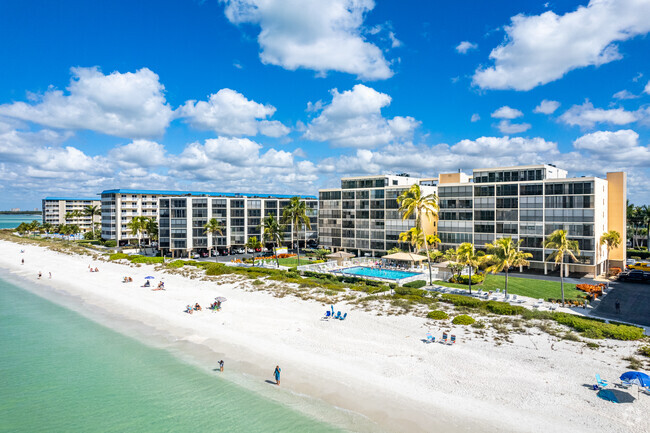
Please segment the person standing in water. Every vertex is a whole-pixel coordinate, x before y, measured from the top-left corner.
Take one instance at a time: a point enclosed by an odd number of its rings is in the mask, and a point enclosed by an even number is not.
[[[276,380],[276,385],[280,386],[280,378],[281,368],[278,366],[277,365],[274,372],[275,382]]]
[[[42,275],[43,274],[39,271],[38,275],[38,279],[41,279]]]
[[[225,361],[221,360],[219,362],[220,371],[223,372],[224,370],[224,362]]]
[[[21,265],[24,265],[24,258],[22,258],[21,261]]]

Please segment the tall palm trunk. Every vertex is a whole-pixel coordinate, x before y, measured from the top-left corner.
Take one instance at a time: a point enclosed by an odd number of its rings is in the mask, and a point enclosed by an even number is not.
[[[273,248],[274,254],[276,258],[276,263],[279,270],[279,258],[277,254],[276,240],[275,242],[274,240],[273,244]]]
[[[470,291],[472,290],[471,285],[472,271],[472,267],[470,264],[469,269],[469,281],[468,279],[469,287],[469,294],[471,295],[472,292]]]
[[[505,285],[505,292],[504,296],[507,296],[508,288],[508,279],[509,271],[508,273],[509,268],[506,268]]]
[[[426,237],[426,233],[423,231],[424,240],[427,257],[429,273],[429,285],[432,285],[432,272],[430,256],[428,243]]]
[[[564,292],[563,279],[564,272],[563,261],[563,257],[562,255],[560,271],[561,287],[561,293],[562,305],[564,308],[565,302]]]

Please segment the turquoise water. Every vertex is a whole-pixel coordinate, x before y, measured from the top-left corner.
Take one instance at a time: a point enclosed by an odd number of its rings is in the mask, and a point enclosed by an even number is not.
[[[418,275],[418,273],[385,269],[376,269],[365,267],[353,267],[351,268],[343,269],[342,272],[346,274],[364,276],[386,279],[393,280],[398,280]]]
[[[263,398],[239,386],[180,361],[165,350],[149,347],[91,321],[76,313],[26,291],[0,278],[0,432],[249,432],[335,432],[336,428],[312,419],[281,404]]]
[[[40,223],[42,223],[42,216],[39,214],[0,214],[0,229],[15,228],[23,222],[29,223],[36,219]]]

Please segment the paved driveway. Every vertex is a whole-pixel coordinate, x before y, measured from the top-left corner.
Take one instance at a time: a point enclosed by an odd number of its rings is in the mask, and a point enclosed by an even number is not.
[[[601,299],[597,307],[594,309],[593,314],[607,319],[618,320],[639,324],[645,326],[650,326],[650,284],[626,282],[614,282],[610,284],[610,290],[608,294]],[[615,307],[616,300],[619,300],[621,312],[617,315]]]

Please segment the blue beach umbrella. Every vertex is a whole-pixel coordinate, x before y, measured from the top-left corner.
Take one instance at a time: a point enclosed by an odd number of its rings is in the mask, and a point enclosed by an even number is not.
[[[635,371],[629,371],[620,376],[621,381],[630,383],[636,385],[640,387],[650,387],[650,376],[644,373]]]
[[[151,276],[146,276],[145,278],[146,280],[155,279],[155,277]]]

